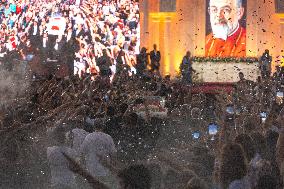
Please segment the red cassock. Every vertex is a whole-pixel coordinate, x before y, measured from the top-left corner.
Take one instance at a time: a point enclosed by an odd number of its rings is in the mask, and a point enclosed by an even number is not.
[[[218,38],[214,38],[212,33],[207,36],[206,38],[205,55],[211,57],[245,57],[246,55],[246,32],[245,28],[241,27],[239,27],[239,29],[225,40]]]

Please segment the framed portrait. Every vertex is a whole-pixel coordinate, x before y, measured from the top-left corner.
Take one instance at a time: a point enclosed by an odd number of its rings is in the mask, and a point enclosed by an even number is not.
[[[214,57],[246,57],[246,26],[247,4],[247,0],[206,0],[206,35],[205,56]]]

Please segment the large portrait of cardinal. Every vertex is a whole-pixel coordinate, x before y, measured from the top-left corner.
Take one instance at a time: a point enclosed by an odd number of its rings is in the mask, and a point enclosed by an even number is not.
[[[207,35],[206,37],[205,56],[214,57],[246,57],[246,12],[245,10],[246,6],[246,2],[243,0],[207,0],[208,13],[207,14],[206,29]]]

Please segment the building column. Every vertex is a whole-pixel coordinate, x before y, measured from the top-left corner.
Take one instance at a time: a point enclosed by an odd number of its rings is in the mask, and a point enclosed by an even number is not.
[[[280,47],[280,56],[283,56],[280,58],[281,62],[278,62],[275,66],[279,65],[284,63],[284,13],[282,14],[277,14],[280,19],[280,35],[279,44],[281,44]]]
[[[161,54],[161,62],[160,71],[162,75],[172,74],[173,75],[172,71],[174,70],[174,65],[170,62],[171,58],[170,57],[173,50],[172,48],[171,50],[171,26],[172,16],[176,13],[167,13],[160,12],[158,13],[150,13],[150,17],[151,33],[151,39],[149,40],[150,44],[150,48],[148,45],[148,52],[152,50],[153,49],[152,45],[156,43]]]

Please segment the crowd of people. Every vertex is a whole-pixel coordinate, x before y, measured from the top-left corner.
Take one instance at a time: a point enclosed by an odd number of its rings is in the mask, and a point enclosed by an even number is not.
[[[111,84],[99,76],[92,80],[90,76],[79,77],[79,75],[63,79],[51,77],[46,80],[37,80],[33,81],[28,93],[2,110],[5,114],[1,114],[1,137],[3,141],[1,145],[1,161],[10,164],[29,156],[29,150],[34,151],[34,146],[30,144],[40,140],[40,135],[48,141],[40,151],[47,150],[48,175],[50,186],[54,188],[120,188],[187,188],[246,188],[250,189],[275,188],[283,188],[283,97],[281,93],[283,82],[283,74],[279,68],[272,76],[260,77],[257,82],[246,80],[243,74],[239,73],[240,79],[231,94],[190,94],[190,88],[181,81],[173,79],[168,76],[164,78],[153,72],[147,72],[141,77],[137,75],[118,75]],[[151,117],[151,109],[146,99],[151,96],[159,96],[165,98],[165,106],[168,110],[168,116],[161,118]],[[145,106],[146,117],[140,117],[136,108],[140,105]],[[215,125],[215,131],[210,131],[211,125]],[[85,183],[84,178],[90,183]]]
[[[192,93],[192,72],[190,51],[183,59],[181,65],[181,78],[162,77],[159,73],[161,56],[155,44],[150,54],[144,47],[139,50],[139,8],[138,1],[128,0],[98,0],[81,2],[80,7],[72,5],[72,2],[36,1],[12,1],[2,4],[1,19],[1,69],[11,71],[11,60],[17,59],[32,63],[36,59],[37,66],[55,61],[65,65],[57,74],[41,76],[41,71],[33,70],[35,79],[31,80],[25,92],[8,101],[0,110],[0,188],[37,188],[41,187],[63,189],[67,188],[140,189],[160,188],[169,189],[283,189],[284,179],[284,116],[283,101],[284,71],[278,66],[273,76],[269,68],[271,60],[267,51],[261,59],[263,61],[262,74],[256,82],[245,79],[245,75],[240,72],[238,81],[230,93],[218,92],[207,94],[196,94]],[[56,36],[48,34],[50,21],[55,17],[65,17],[67,27],[64,34]],[[59,77],[66,68],[70,72],[69,77]],[[156,117],[156,112],[164,112],[163,117]]]
[[[13,66],[13,59],[35,62],[31,65],[33,74],[39,77],[46,74],[45,63],[57,62],[60,66],[60,72],[67,72],[70,75],[75,73],[80,75],[84,73],[93,74],[109,71],[111,76],[125,66],[132,71],[136,61],[136,55],[139,54],[140,38],[139,8],[138,1],[134,0],[129,0],[111,1],[105,0],[103,1],[83,1],[80,6],[74,6],[71,2],[57,1],[9,1],[2,4],[1,11],[1,58],[8,68]],[[68,75],[65,73],[58,74],[62,77]],[[60,18],[61,22],[55,20]],[[57,34],[54,30],[58,30]]]

